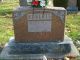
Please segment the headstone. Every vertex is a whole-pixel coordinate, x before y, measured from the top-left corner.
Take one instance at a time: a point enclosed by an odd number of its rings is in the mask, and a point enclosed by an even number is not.
[[[51,4],[50,6],[51,0],[48,2],[50,3],[47,3],[46,7],[42,7],[44,6],[40,7],[38,5],[38,9],[36,6],[36,8],[32,6],[30,5],[32,5],[30,0],[29,1],[27,0],[20,0],[20,5],[21,7],[16,9],[15,11],[14,9],[13,18],[14,16],[13,20],[14,18],[13,22],[14,20],[13,24],[14,22],[15,40],[18,42],[42,42],[57,41],[63,41],[64,39],[64,33],[65,19],[66,11],[65,9],[60,7],[60,8],[55,7],[51,6],[54,4]],[[48,0],[44,0],[46,1]]]
[[[21,41],[22,42],[42,42],[46,41],[44,42],[49,41],[63,41],[64,39],[64,28],[65,24],[64,26],[65,22],[65,18],[66,10],[63,8],[52,8],[54,7],[51,8],[47,7],[47,9],[46,7],[44,11],[44,8],[40,9],[41,8],[34,8],[34,12],[33,9],[29,7],[25,9],[25,7],[22,8],[17,8],[19,9],[15,10],[13,15],[14,17],[14,24],[15,38],[17,42]]]
[[[78,11],[77,2],[77,0],[68,0],[68,5],[67,10],[70,11]]]

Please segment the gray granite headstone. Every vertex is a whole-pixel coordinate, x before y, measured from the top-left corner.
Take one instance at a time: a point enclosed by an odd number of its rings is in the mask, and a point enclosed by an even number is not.
[[[79,55],[79,54],[71,39],[69,37],[65,37],[63,42],[47,42],[43,43],[45,42],[37,43],[15,43],[17,42],[13,39],[15,38],[11,38],[8,44],[6,44],[4,49],[3,50],[0,55],[0,59],[5,60],[16,60],[14,59],[19,60],[36,60],[40,59],[38,60],[43,59],[43,55],[44,56],[48,58],[63,58],[65,56],[70,56],[68,55],[72,56],[76,56],[75,57]]]
[[[70,11],[78,11],[77,2],[77,0],[68,0],[68,5],[67,10]]]
[[[19,0],[20,7],[21,6],[27,6],[27,0]]]

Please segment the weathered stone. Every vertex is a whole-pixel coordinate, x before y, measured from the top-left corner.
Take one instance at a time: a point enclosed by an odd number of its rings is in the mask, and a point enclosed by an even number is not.
[[[68,5],[67,10],[70,11],[78,11],[77,2],[77,0],[69,0],[68,3]]]
[[[51,32],[51,21],[28,21],[28,32]]]
[[[15,40],[18,42],[43,42],[41,41],[45,42],[48,41],[46,42],[51,41],[63,41],[64,37],[64,29],[66,10],[63,8],[58,8],[56,7],[52,8],[54,7],[50,8],[50,7],[45,8],[45,11],[44,8],[39,9],[41,8],[35,8],[33,12],[33,9],[29,7],[25,8],[27,7],[22,7],[24,8],[20,7],[19,9],[18,7],[15,11],[14,9],[14,15],[13,13],[14,21],[13,19],[14,23],[15,36]]]
[[[79,54],[71,39],[69,37],[65,37],[63,42],[47,42],[43,43],[45,42],[31,43],[15,43],[17,42],[13,39],[15,38],[10,39],[9,43],[7,44],[0,55],[0,59],[5,59],[5,60],[9,59],[13,60],[11,59],[15,60],[13,59],[19,60],[17,59],[24,60],[22,59],[28,60],[32,60],[36,59],[34,60],[39,59],[43,59],[43,56],[46,56],[48,58],[57,58],[55,59],[63,58],[65,56],[70,56],[68,55],[73,56],[75,55],[76,56],[80,55]]]
[[[27,6],[27,0],[19,0],[20,7],[21,6]]]

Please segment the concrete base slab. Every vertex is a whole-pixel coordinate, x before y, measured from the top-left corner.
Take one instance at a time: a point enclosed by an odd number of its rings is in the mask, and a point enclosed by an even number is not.
[[[67,9],[67,11],[78,11],[78,7],[74,6],[68,6]]]
[[[79,53],[72,41],[71,38],[70,38],[66,36],[65,37],[63,42],[48,42],[34,43],[16,43],[14,37],[11,38],[9,42],[9,43],[6,44],[5,47],[0,55],[0,59],[5,60],[9,59],[10,60],[39,60],[37,59],[41,60],[40,59],[42,60],[46,58],[53,58],[60,59],[65,57],[66,56],[75,56],[75,57],[79,55]]]

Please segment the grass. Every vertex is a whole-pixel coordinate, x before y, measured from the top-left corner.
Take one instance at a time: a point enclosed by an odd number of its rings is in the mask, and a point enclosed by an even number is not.
[[[11,18],[7,18],[1,17],[0,20],[0,42],[1,44],[5,44],[8,40],[10,37],[11,36],[13,36],[12,23],[12,22]]]
[[[4,46],[5,43],[8,42],[9,38],[12,36],[14,36],[13,26],[12,23],[13,25],[12,20],[12,12],[15,7],[18,6],[18,0],[5,0],[4,2],[0,3],[0,45],[3,46]]]
[[[6,0],[2,3],[0,3],[0,15],[6,15],[8,12],[8,14],[12,13],[12,9],[15,8],[13,7],[18,5],[18,0]]]
[[[68,15],[67,16],[66,23],[67,33],[66,34],[72,38],[74,42],[78,40],[80,41],[80,15],[76,14],[70,14]]]

